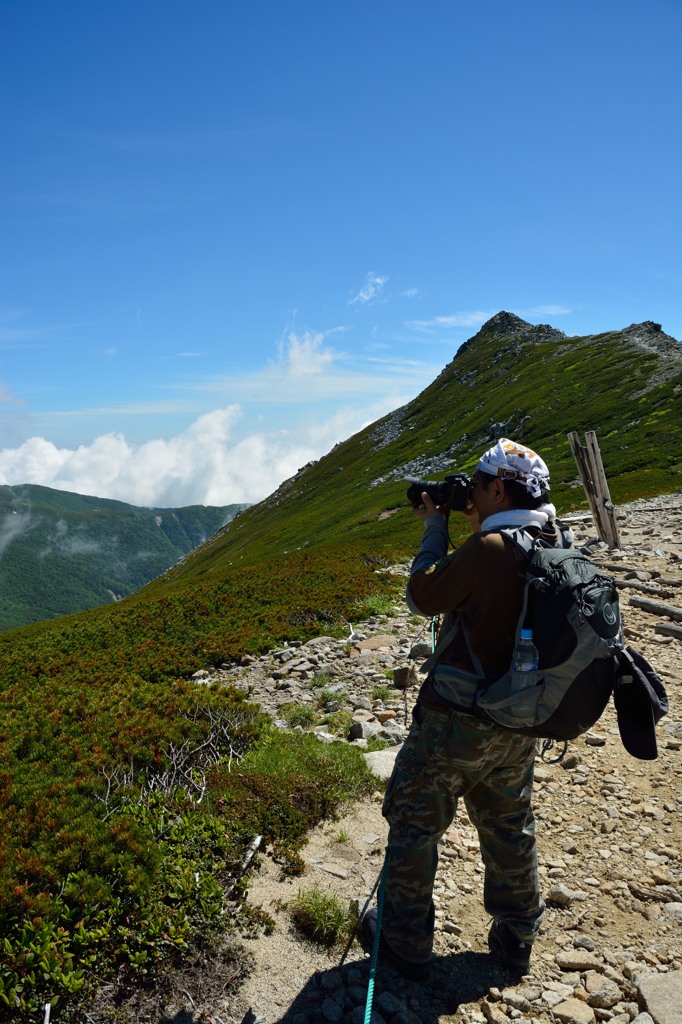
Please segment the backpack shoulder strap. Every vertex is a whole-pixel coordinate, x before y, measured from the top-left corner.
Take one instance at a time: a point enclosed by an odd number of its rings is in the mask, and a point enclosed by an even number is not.
[[[543,549],[545,545],[536,537],[522,527],[504,527],[496,530],[484,531],[488,533],[498,533],[519,550],[529,559],[536,551]],[[528,575],[526,573],[522,605],[517,622],[516,631],[517,636],[525,623],[528,611],[529,591]]]
[[[484,534],[498,533],[528,556],[530,556],[533,552],[546,546],[540,539],[522,527],[500,527],[502,528],[484,531]]]

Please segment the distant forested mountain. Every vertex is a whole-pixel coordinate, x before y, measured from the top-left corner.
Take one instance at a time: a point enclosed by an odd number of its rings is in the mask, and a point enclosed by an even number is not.
[[[91,497],[35,485],[0,486],[0,631],[114,602],[156,578],[247,507],[244,503],[212,508],[198,505],[177,509],[136,507],[119,501]]]

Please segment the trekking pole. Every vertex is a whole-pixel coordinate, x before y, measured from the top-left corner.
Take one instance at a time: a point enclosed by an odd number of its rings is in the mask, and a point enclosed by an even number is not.
[[[370,1024],[371,1020],[375,979],[378,960],[385,887],[385,883],[388,861],[388,849],[387,847],[380,877],[377,902],[377,910],[376,927],[371,955],[368,987],[364,1019],[364,1024]]]
[[[386,878],[389,854],[389,850],[387,845],[385,853],[384,861],[380,875],[377,899],[377,910],[376,927],[372,949],[364,1020],[364,1024],[371,1024],[374,989],[380,941]],[[433,616],[431,620],[431,639],[432,651],[436,649],[436,629],[437,617]],[[366,905],[371,901],[371,894]]]

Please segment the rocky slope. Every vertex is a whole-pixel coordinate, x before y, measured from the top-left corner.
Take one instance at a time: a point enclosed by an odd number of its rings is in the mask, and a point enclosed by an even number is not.
[[[679,1020],[682,1003],[682,856],[679,825],[682,730],[682,640],[655,631],[670,620],[630,604],[639,597],[682,607],[682,493],[619,508],[621,550],[609,551],[597,541],[590,522],[575,521],[576,541],[617,577],[628,640],[653,662],[666,684],[672,709],[659,726],[659,758],[652,763],[632,759],[621,745],[612,704],[594,730],[572,744],[560,764],[537,759],[535,800],[541,877],[548,908],[527,977],[513,982],[488,955],[486,940],[489,922],[482,907],[483,870],[476,835],[463,807],[443,841],[436,885],[437,925],[433,978],[428,987],[407,982],[379,962],[372,1020],[377,1024],[478,1024],[507,1021],[648,1023],[669,1024]],[[386,837],[378,796],[350,809],[343,819],[317,829],[302,852],[306,871],[301,879],[282,879],[281,867],[266,850],[252,879],[251,899],[274,917],[277,926],[271,935],[244,939],[255,960],[253,972],[235,996],[218,962],[186,975],[160,1015],[149,1015],[143,1000],[137,1003],[137,1018],[185,1024],[208,1020],[219,1024],[363,1022],[369,961],[358,944],[329,952],[299,939],[285,907],[300,888],[316,884],[345,900],[369,900],[381,869]],[[226,674],[230,680],[250,690],[285,728],[286,705],[312,706],[321,675],[330,694],[326,712],[352,708],[354,742],[364,745],[372,734],[387,738],[393,747],[369,756],[378,773],[387,772],[407,727],[418,680],[415,666],[430,647],[429,624],[397,609],[395,615],[356,625],[347,643],[324,637],[268,654]],[[406,688],[394,701],[371,700],[390,669]],[[339,742],[321,726],[320,741]]]

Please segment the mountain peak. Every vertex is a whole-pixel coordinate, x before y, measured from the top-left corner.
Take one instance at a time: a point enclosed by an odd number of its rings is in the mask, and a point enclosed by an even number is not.
[[[458,357],[479,341],[490,340],[513,339],[518,343],[537,343],[562,340],[566,337],[563,332],[546,324],[533,325],[513,313],[503,310],[496,314],[483,324],[477,333],[458,348],[454,358]]]
[[[483,324],[479,333],[494,334],[496,335],[518,333],[519,331],[526,330],[532,326],[532,325],[511,312],[505,311],[500,311]]]

